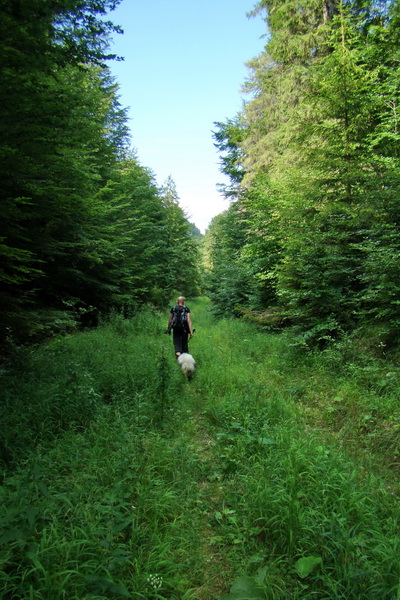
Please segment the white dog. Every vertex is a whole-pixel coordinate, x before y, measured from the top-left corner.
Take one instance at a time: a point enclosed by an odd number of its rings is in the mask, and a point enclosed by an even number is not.
[[[193,377],[195,369],[195,363],[194,359],[192,355],[187,353],[182,353],[178,358],[178,362],[180,366],[182,371],[188,380],[189,380]]]

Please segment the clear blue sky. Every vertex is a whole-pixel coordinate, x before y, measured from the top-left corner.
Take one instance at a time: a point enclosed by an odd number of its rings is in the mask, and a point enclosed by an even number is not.
[[[111,62],[110,67],[120,86],[121,104],[128,107],[133,146],[142,165],[150,168],[154,173],[158,184],[162,185],[169,175],[175,181],[181,205],[188,216],[203,232],[213,217],[227,208],[227,201],[217,191],[217,183],[226,182],[219,170],[219,158],[212,139],[213,122],[235,117],[242,105],[241,87],[247,76],[246,62],[261,52],[265,44],[266,25],[260,16],[248,19],[246,15],[255,6],[255,0],[154,0],[150,2],[141,0],[123,0],[120,7],[108,16],[124,29],[124,35],[114,35],[112,51],[125,58],[124,62]]]

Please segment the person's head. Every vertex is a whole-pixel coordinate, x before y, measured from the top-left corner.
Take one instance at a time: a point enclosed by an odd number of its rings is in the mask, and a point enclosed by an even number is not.
[[[185,303],[185,298],[183,296],[179,296],[177,299],[178,306],[179,305],[184,305]]]

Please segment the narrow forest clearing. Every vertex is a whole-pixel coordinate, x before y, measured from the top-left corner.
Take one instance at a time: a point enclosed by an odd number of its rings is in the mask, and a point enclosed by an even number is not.
[[[55,340],[35,350],[21,349],[3,369],[2,444],[4,484],[1,490],[1,551],[0,596],[6,600],[108,600],[120,598],[166,600],[338,599],[378,600],[399,598],[400,550],[398,479],[398,368],[379,361],[342,348],[314,356],[291,346],[283,334],[268,334],[243,321],[214,321],[205,298],[188,303],[197,332],[189,347],[198,364],[194,380],[186,383],[175,361],[171,339],[162,333],[168,318],[143,312],[130,321],[117,315],[98,329]]]

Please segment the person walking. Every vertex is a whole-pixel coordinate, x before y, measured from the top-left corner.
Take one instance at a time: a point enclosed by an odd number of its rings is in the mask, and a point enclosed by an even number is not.
[[[185,298],[180,295],[177,299],[177,304],[171,308],[169,318],[167,330],[169,335],[173,329],[173,341],[176,359],[183,353],[188,353],[188,339],[193,337],[193,331],[190,310],[185,304]]]

